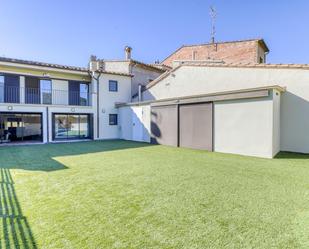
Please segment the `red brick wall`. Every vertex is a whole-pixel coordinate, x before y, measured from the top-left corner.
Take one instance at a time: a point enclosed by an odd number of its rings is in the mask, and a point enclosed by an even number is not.
[[[187,46],[183,47],[162,62],[162,63],[171,67],[174,60],[192,60],[194,50],[196,55],[195,60],[205,60],[209,59],[222,60],[227,63],[259,63],[258,47],[260,46],[258,41],[247,41],[226,43],[222,43],[191,46]]]

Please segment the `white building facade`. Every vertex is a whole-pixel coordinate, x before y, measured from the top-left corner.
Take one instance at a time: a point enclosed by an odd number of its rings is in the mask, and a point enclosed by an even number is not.
[[[186,133],[192,133],[191,138],[194,139],[194,131],[200,131],[198,136],[212,141],[212,151],[262,157],[272,158],[280,151],[309,153],[309,137],[307,130],[309,123],[309,67],[305,65],[275,65],[261,64],[251,65],[198,63],[191,62],[181,64],[169,72],[162,75],[156,80],[148,85],[142,95],[143,102],[138,104],[119,105],[120,113],[130,109],[130,112],[136,113],[139,108],[149,106],[152,111],[154,106],[160,104],[167,106],[178,105],[178,119],[181,119],[181,105],[208,103],[212,103],[212,112],[209,117],[212,121],[211,136],[206,136],[198,125],[186,126]],[[174,129],[166,130],[167,125],[162,123],[164,119],[164,112],[147,111],[152,120],[149,125],[149,118],[143,118],[139,126],[143,126],[149,135],[144,141],[151,142],[151,137],[157,137],[154,133],[156,126],[162,126],[159,139],[168,145],[163,138],[164,134],[169,135],[171,130],[179,130],[175,134],[174,146],[182,146],[181,138],[185,137],[181,132],[181,120],[174,125]],[[192,119],[195,124],[201,122],[199,117],[186,113],[187,119]],[[125,139],[129,132],[121,136]],[[135,133],[133,125],[131,134]],[[123,130],[129,130],[128,126]],[[196,139],[196,144],[200,143]],[[121,124],[125,126],[126,122]]]
[[[131,83],[132,75],[126,73],[110,72],[106,71],[100,72],[98,81],[93,78],[87,68],[68,67],[64,66],[2,58],[0,62],[0,144],[27,143],[42,143],[98,139],[109,139],[118,138],[118,110],[114,108],[116,102],[127,102],[131,100]]]

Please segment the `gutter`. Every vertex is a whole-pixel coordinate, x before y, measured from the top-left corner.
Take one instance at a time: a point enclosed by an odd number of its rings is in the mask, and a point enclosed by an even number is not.
[[[99,140],[100,134],[100,123],[99,116],[100,112],[99,109],[99,89],[100,91],[99,84],[99,80],[102,73],[101,71],[97,71],[94,72],[88,71],[89,76],[93,79],[97,81],[97,109],[96,107],[97,111],[97,137]],[[94,76],[96,72],[98,73],[98,76],[96,77]]]

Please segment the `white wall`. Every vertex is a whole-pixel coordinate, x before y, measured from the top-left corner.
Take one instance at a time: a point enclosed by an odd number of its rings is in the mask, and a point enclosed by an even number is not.
[[[128,61],[104,61],[104,69],[107,71],[123,73],[125,73],[129,74],[130,72],[130,67],[129,69],[130,62]]]
[[[155,79],[161,75],[163,73],[156,71],[147,69],[142,67],[138,65],[133,65],[131,68],[131,74],[135,76],[132,79],[132,93],[131,91],[132,96],[137,93],[138,93],[138,86],[140,85],[145,86],[151,81]]]
[[[100,133],[100,139],[114,139],[119,138],[120,132],[119,125],[109,125],[109,114],[118,114],[118,110],[115,106],[115,103],[123,103],[130,102],[131,98],[131,77],[107,74],[102,74],[100,78],[99,95],[99,103]],[[109,80],[114,80],[118,81],[118,92],[109,92]],[[118,117],[119,120],[119,114]]]
[[[281,112],[280,108],[281,98],[281,92],[280,94],[277,90],[273,90],[272,94],[273,102],[273,145],[273,157],[278,153],[280,152],[280,133],[281,127],[280,120]]]
[[[133,121],[132,116],[133,118],[133,112],[131,107],[127,106],[118,108],[119,118],[120,136],[118,136],[122,139],[127,140],[131,140],[133,139],[132,135],[133,131]]]
[[[121,139],[137,141],[146,142],[150,142],[150,109],[151,111],[150,105],[144,105],[140,106],[126,106],[119,108],[120,121],[119,126],[120,124],[120,137]]]
[[[273,105],[272,96],[266,98],[256,99],[237,100],[214,102],[214,151],[228,153],[262,157],[272,158],[273,154]]]
[[[171,75],[161,81],[156,85],[143,93],[143,100],[158,99],[212,93],[224,91],[235,90],[265,86],[278,85],[286,87],[286,92],[282,94],[281,98],[280,129],[280,151],[289,151],[309,153],[309,133],[307,132],[309,125],[309,70],[304,69],[256,68],[239,68],[217,67],[197,67],[183,66],[177,70]]]
[[[53,97],[52,103],[55,104],[64,105],[68,105],[68,81],[64,80],[59,80],[53,79],[52,82],[52,86],[53,94],[52,99]]]

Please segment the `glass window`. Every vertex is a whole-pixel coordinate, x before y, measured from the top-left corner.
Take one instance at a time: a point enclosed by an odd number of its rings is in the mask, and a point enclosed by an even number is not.
[[[118,123],[118,115],[116,114],[109,114],[109,125],[117,125]]]
[[[7,103],[19,103],[20,101],[20,77],[17,75],[12,75],[6,74],[4,77],[4,82],[5,80],[4,87],[4,102]]]
[[[55,139],[66,139],[67,137],[68,124],[67,115],[55,115],[55,126],[54,131],[55,135]]]
[[[3,103],[4,101],[4,76],[2,75],[0,75],[0,103]]]
[[[38,78],[36,77],[25,77],[25,102],[28,104],[39,104],[41,103],[40,98],[40,82]]]
[[[89,124],[89,116],[87,115],[80,115],[80,138],[88,138],[90,137]]]
[[[89,84],[85,83],[80,83],[80,103],[78,103],[82,106],[88,106],[89,104]]]
[[[55,114],[54,117],[54,139],[83,139],[90,138],[90,134],[89,115],[87,114],[80,115],[78,114]]]
[[[70,139],[79,138],[79,115],[68,115],[68,131],[67,138]]]
[[[43,79],[45,80],[40,80],[41,99],[43,104],[52,104],[52,84],[51,80],[49,80]]]
[[[110,80],[109,83],[109,91],[112,92],[117,92],[118,90],[118,82],[114,80]]]
[[[41,123],[42,119],[42,115],[33,113],[34,114],[9,113],[11,114],[0,114],[0,143],[21,142],[38,141],[42,141],[42,127]]]
[[[73,81],[69,81],[69,105],[86,106],[90,105],[89,104],[89,84],[84,82]]]
[[[32,140],[41,141],[42,139],[41,120],[41,115],[39,114],[25,114],[23,117],[23,122],[20,127],[23,127],[23,140]]]

